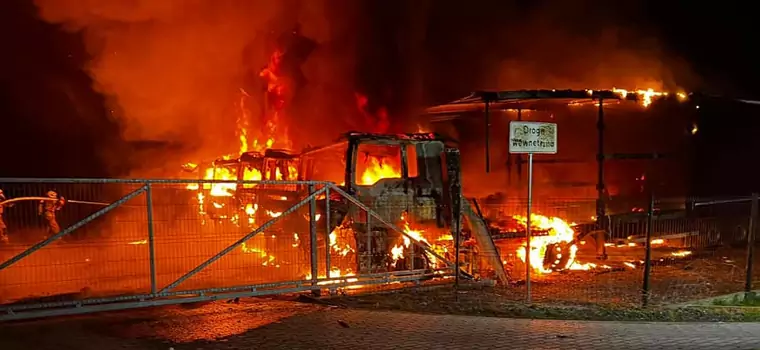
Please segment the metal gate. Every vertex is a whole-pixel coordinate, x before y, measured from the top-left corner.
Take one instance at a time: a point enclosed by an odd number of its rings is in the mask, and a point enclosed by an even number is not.
[[[453,270],[450,255],[434,236],[421,237],[419,228],[410,236],[410,226],[386,221],[368,206],[329,182],[265,181],[74,179],[0,179],[0,185],[8,199],[0,204],[10,240],[0,248],[0,320],[9,320],[84,313],[262,295],[311,291],[315,293],[350,293],[451,277]],[[386,242],[385,247],[366,245],[360,253],[357,242],[370,240],[379,233],[404,239]],[[358,212],[372,219],[373,225],[360,229],[353,225],[349,212]],[[424,264],[401,264],[405,256],[414,254],[416,250],[427,257]],[[60,208],[43,205],[59,198],[46,197],[51,190],[64,199]],[[62,230],[56,231],[50,217]],[[373,260],[372,255],[385,257]]]

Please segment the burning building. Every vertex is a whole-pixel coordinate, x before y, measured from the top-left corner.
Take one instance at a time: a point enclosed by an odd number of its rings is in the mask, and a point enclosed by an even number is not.
[[[524,263],[529,255],[532,271],[542,274],[565,270],[585,270],[609,265],[596,261],[608,259],[607,247],[640,246],[627,240],[631,238],[610,235],[611,215],[641,211],[646,208],[651,190],[661,195],[685,197],[689,188],[687,151],[693,135],[692,107],[684,93],[662,93],[650,89],[631,91],[614,89],[609,90],[532,90],[493,92],[478,92],[449,104],[428,108],[426,113],[434,130],[457,138],[465,160],[463,167],[463,190],[466,195],[480,198],[479,208],[501,250],[502,257],[510,256]],[[536,157],[534,169],[534,193],[533,214],[530,220],[526,218],[527,164],[525,157],[506,153],[510,120],[546,121],[558,124],[559,134],[559,154]],[[529,224],[533,232],[529,252],[524,237]],[[621,237],[626,242],[609,244]],[[631,128],[640,128],[641,132],[631,132]],[[643,231],[629,234],[641,235]],[[632,261],[619,261],[628,264]]]
[[[508,125],[511,120],[546,121],[558,124],[560,151],[557,155],[543,156],[535,159],[534,180],[536,197],[595,198],[600,180],[604,181],[604,191],[607,196],[630,197],[641,193],[642,182],[653,175],[672,195],[685,195],[689,185],[684,181],[687,163],[684,157],[690,140],[693,116],[682,101],[687,97],[682,93],[663,96],[662,92],[643,90],[632,93],[618,89],[612,89],[602,108],[584,91],[535,90],[493,93],[475,93],[470,97],[444,105],[428,108],[427,113],[433,130],[458,139],[458,145],[469,161],[464,167],[464,184],[469,194],[483,197],[494,193],[494,186],[509,194],[523,193],[526,185],[527,162],[526,157],[507,153]],[[599,178],[599,153],[603,154],[603,180]],[[477,188],[484,183],[490,184],[485,188]]]

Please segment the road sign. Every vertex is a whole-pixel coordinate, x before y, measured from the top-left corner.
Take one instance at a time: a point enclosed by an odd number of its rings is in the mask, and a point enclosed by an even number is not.
[[[531,303],[531,262],[530,258],[531,254],[531,216],[533,193],[533,154],[557,154],[557,125],[553,123],[510,121],[509,153],[514,154],[528,153],[528,182],[527,213],[525,258],[526,270],[526,299],[529,304]]]
[[[509,153],[546,154],[553,154],[557,153],[557,125],[553,123],[527,122],[516,121],[510,121]]]

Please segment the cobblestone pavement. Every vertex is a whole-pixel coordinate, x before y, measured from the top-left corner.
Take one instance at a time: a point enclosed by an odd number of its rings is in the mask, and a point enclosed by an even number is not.
[[[467,316],[418,314],[378,311],[342,309],[274,301],[254,301],[237,304],[216,303],[190,309],[178,307],[26,322],[3,325],[0,329],[0,350],[29,349],[206,349],[476,349],[760,349],[760,323],[644,323],[525,320]]]

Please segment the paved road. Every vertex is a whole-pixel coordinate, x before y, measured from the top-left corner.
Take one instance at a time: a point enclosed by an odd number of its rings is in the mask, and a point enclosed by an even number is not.
[[[338,309],[276,301],[251,301],[238,304],[215,303],[191,309],[179,307],[10,324],[0,327],[0,350],[29,349],[194,349],[490,349],[760,349],[760,324],[698,323],[681,324],[523,320],[446,315],[428,315],[378,311]]]

